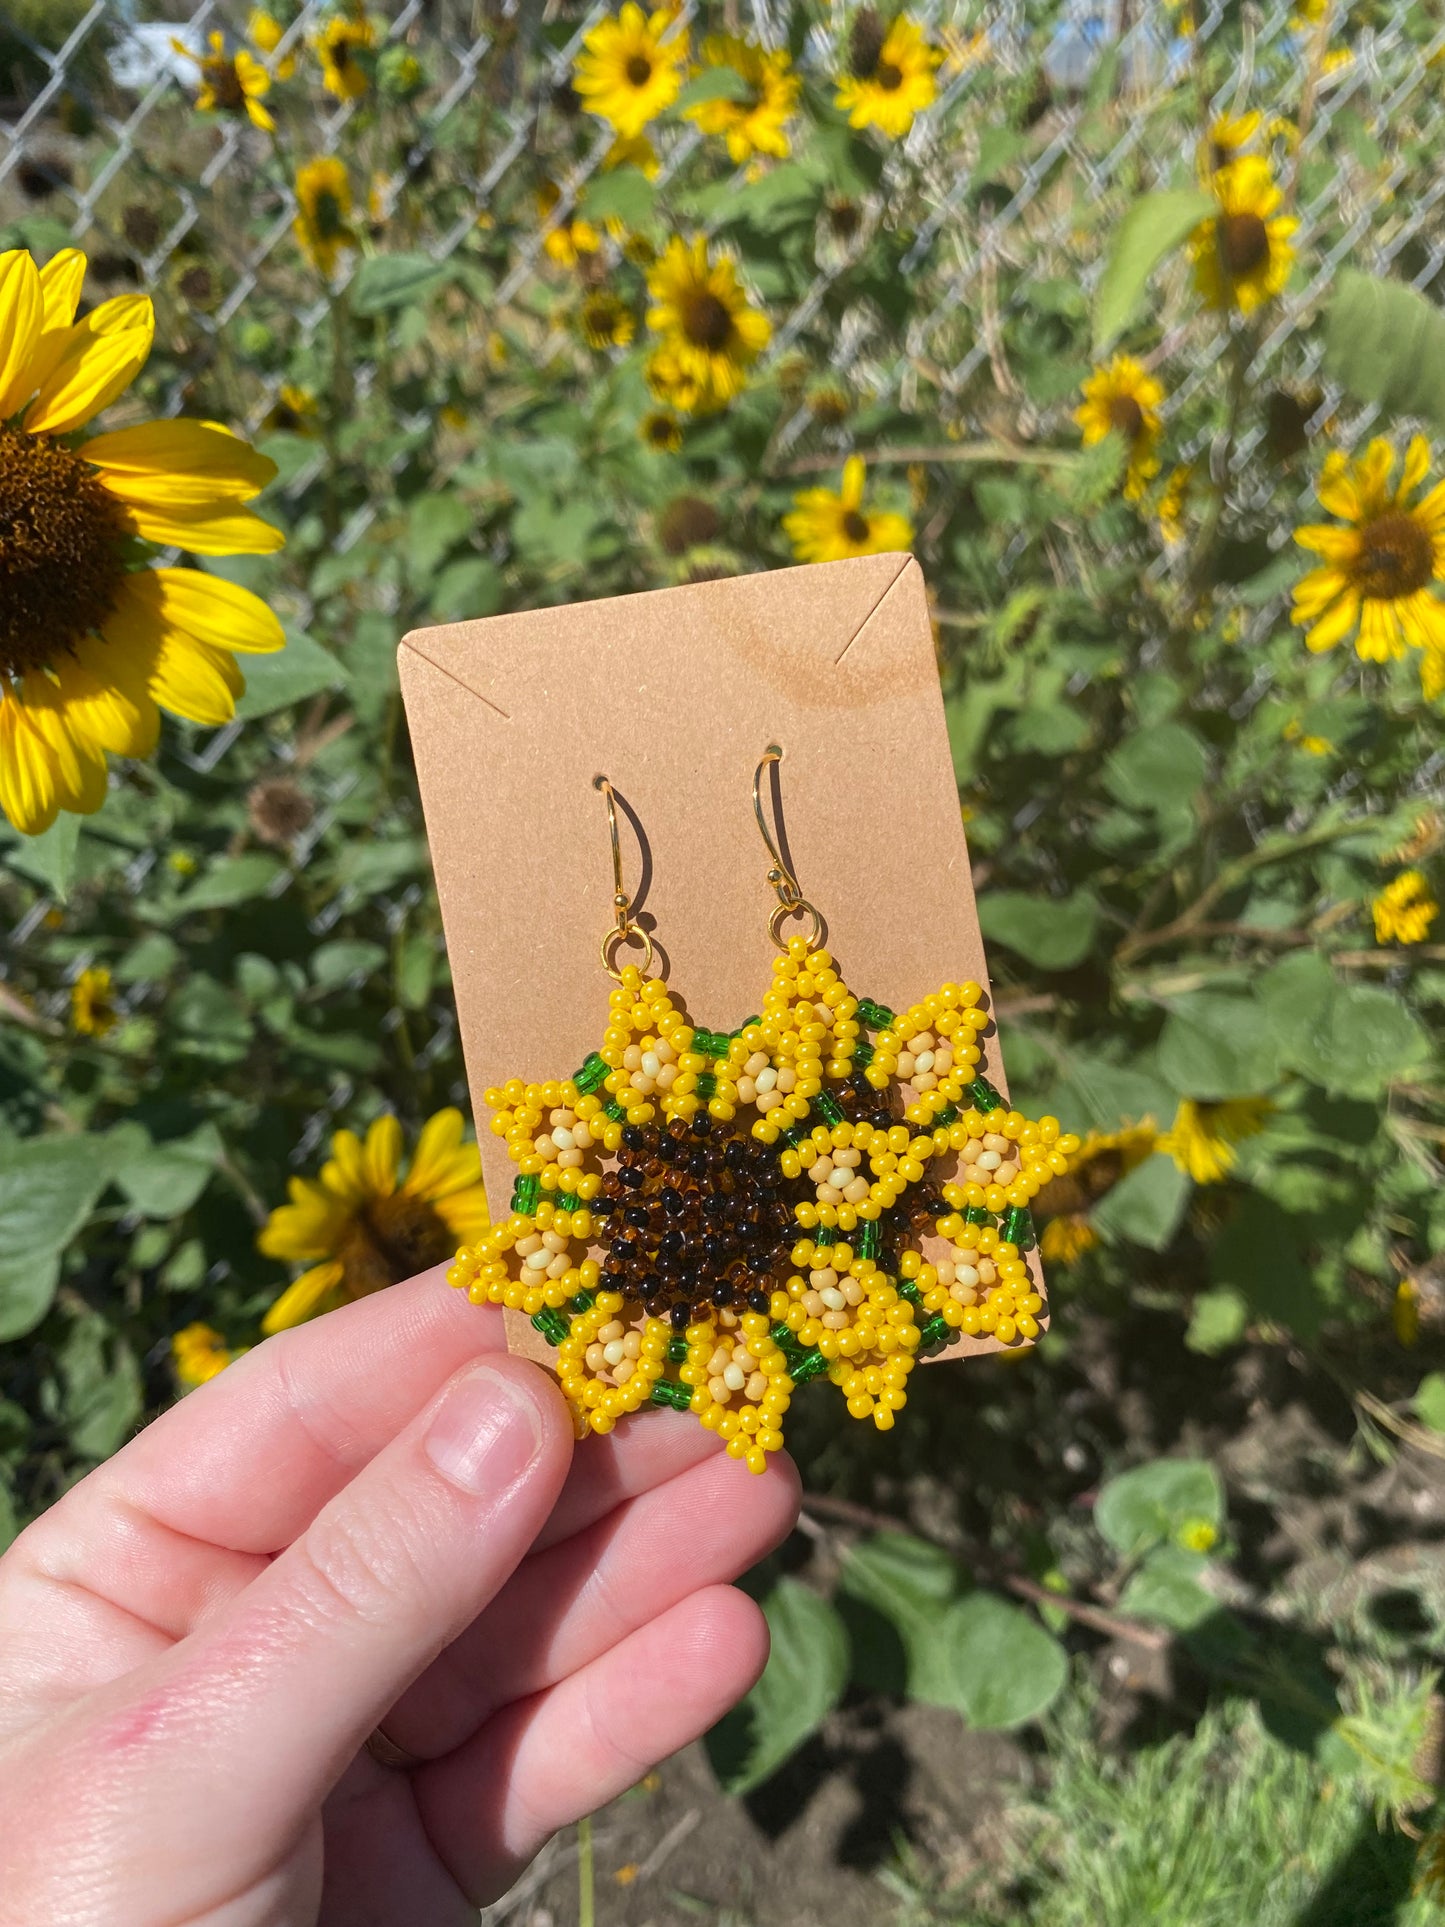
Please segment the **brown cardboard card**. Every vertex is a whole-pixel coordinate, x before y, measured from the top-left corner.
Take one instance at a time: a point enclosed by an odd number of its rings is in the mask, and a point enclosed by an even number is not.
[[[600,1043],[612,986],[599,961],[599,943],[613,923],[613,880],[604,801],[592,784],[604,772],[617,790],[626,890],[692,1023],[725,1032],[756,1011],[771,979],[769,860],[751,810],[752,775],[769,742],[783,746],[777,791],[786,850],[805,896],[821,911],[837,967],[853,992],[901,1010],[948,980],[988,984],[921,569],[909,555],[885,554],[435,627],[405,637],[399,659],[488,1191],[495,1208],[510,1195],[514,1172],[502,1141],[488,1132],[480,1093],[511,1078],[566,1078]],[[551,1350],[520,1313],[508,1313],[511,1345],[545,1361]],[[997,1034],[989,1028],[981,1070],[1007,1092]],[[983,1335],[958,1338],[943,1358],[998,1349]]]

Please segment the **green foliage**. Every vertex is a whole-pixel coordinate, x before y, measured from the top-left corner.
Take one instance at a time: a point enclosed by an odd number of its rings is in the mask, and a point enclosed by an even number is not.
[[[1188,1532],[1196,1524],[1216,1533],[1223,1519],[1223,1497],[1217,1475],[1208,1463],[1196,1460],[1164,1459],[1134,1468],[1109,1481],[1100,1492],[1095,1509],[1095,1523],[1108,1544],[1125,1559],[1133,1559]]]
[[[1375,403],[1397,414],[1418,417],[1445,431],[1445,316],[1437,305],[1411,287],[1345,267],[1330,292],[1325,333],[1326,369],[1356,400]]]
[[[1134,318],[1153,272],[1203,220],[1216,211],[1213,197],[1197,189],[1180,189],[1143,196],[1132,205],[1118,224],[1096,295],[1093,326],[1093,352],[1101,357]]]
[[[762,1783],[802,1745],[840,1698],[848,1675],[848,1640],[841,1621],[829,1604],[800,1583],[783,1577],[763,1601],[771,1641],[767,1668],[748,1696],[708,1734],[708,1751],[719,1780],[729,1792],[742,1795]]]

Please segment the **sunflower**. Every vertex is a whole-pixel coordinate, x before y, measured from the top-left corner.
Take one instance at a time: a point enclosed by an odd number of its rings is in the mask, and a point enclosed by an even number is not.
[[[665,408],[678,414],[709,413],[723,405],[696,375],[684,368],[680,358],[671,344],[662,343],[647,358],[644,371],[649,388],[655,397]]]
[[[639,424],[639,436],[646,446],[658,452],[670,454],[678,452],[682,446],[683,436],[682,426],[675,416],[663,411],[655,410],[644,416]]]
[[[198,112],[239,113],[244,111],[254,126],[264,131],[274,131],[275,121],[260,101],[269,91],[271,80],[269,72],[244,49],[238,49],[234,55],[226,54],[224,34],[218,30],[210,33],[208,54],[198,54],[179,39],[172,37],[171,46],[178,53],[195,62],[200,71],[200,82],[195,104]]]
[[[188,1392],[215,1377],[247,1349],[230,1350],[221,1333],[203,1323],[193,1323],[173,1335],[171,1342],[172,1366],[181,1389]]]
[[[631,310],[621,298],[610,290],[602,289],[593,292],[584,299],[579,312],[578,321],[584,339],[590,348],[601,351],[614,347],[625,347],[633,340],[636,330],[636,318]]]
[[[703,43],[700,56],[703,69],[729,70],[743,82],[747,91],[739,98],[719,97],[686,109],[684,114],[706,134],[725,137],[730,160],[739,165],[762,153],[785,159],[791,151],[786,125],[796,108],[801,86],[786,51],[771,51],[754,42],[731,34],[709,36]]]
[[[253,44],[266,56],[272,56],[285,36],[286,29],[281,21],[264,8],[259,7],[252,10],[248,18],[247,33]],[[275,78],[282,81],[291,79],[295,70],[295,57],[289,52],[267,63]]]
[[[394,1284],[450,1256],[458,1245],[477,1239],[490,1222],[476,1145],[464,1144],[461,1112],[450,1107],[435,1114],[422,1129],[407,1176],[399,1180],[403,1143],[400,1123],[390,1113],[373,1121],[363,1142],[350,1130],[337,1131],[319,1180],[295,1178],[289,1182],[290,1202],[273,1210],[256,1241],[263,1254],[309,1265],[267,1312],[261,1326],[269,1334],[300,1323],[322,1311]]]
[[[1180,1102],[1170,1131],[1160,1136],[1156,1147],[1170,1156],[1178,1167],[1200,1185],[1220,1182],[1236,1163],[1235,1144],[1262,1131],[1275,1106],[1265,1097],[1251,1097],[1211,1103],[1185,1099]]]
[[[1200,152],[1200,178],[1207,187],[1214,173],[1235,161],[1256,137],[1263,120],[1262,113],[1256,110],[1237,115],[1221,113],[1212,120]]]
[[[696,381],[700,397],[691,406],[720,405],[733,399],[743,388],[747,369],[771,337],[771,327],[764,313],[750,305],[739,282],[734,262],[725,255],[710,262],[706,238],[700,235],[688,242],[674,235],[662,259],[648,272],[647,286],[655,304],[647,313],[648,327],[663,335],[681,376]]]
[[[1035,1216],[1046,1222],[1040,1236],[1040,1253],[1046,1262],[1069,1265],[1098,1244],[1100,1238],[1088,1215],[1094,1205],[1158,1148],[1159,1136],[1152,1117],[1108,1133],[1091,1131],[1069,1158],[1067,1171],[1044,1186],[1034,1199]]]
[[[1156,450],[1160,421],[1158,409],[1164,398],[1163,386],[1132,356],[1116,354],[1107,366],[1099,369],[1083,383],[1083,404],[1073,413],[1086,447],[1102,442],[1111,432],[1120,435],[1129,453],[1123,492],[1126,500],[1140,501],[1150,480],[1162,466]]]
[[[107,794],[106,753],[147,756],[156,744],[159,706],[208,725],[229,721],[244,684],[231,652],[279,650],[285,639],[278,620],[258,597],[220,578],[187,567],[149,567],[138,544],[156,544],[202,554],[268,553],[283,545],[283,534],[244,507],[276,475],[275,465],[218,424],[180,419],[152,422],[78,441],[76,432],[118,397],[147,359],[155,323],[150,300],[137,294],[114,297],[74,322],[87,260],[76,250],[62,250],[41,270],[27,251],[0,253],[0,807],[23,834],[47,829],[60,810],[93,813]]]
[[[1376,942],[1382,944],[1396,942],[1407,945],[1424,941],[1440,909],[1423,873],[1415,868],[1400,873],[1374,900],[1372,908]]]
[[[634,137],[671,105],[680,91],[688,56],[686,31],[676,31],[676,15],[668,8],[645,15],[635,0],[626,0],[617,18],[602,20],[585,35],[574,77],[574,87],[589,111],[608,122],[620,137]]]
[[[886,26],[877,12],[869,6],[856,16],[850,38],[850,72],[840,80],[835,97],[835,107],[848,115],[849,124],[857,129],[875,126],[887,137],[898,140],[908,133],[916,116],[936,99],[935,71],[943,55],[927,41],[919,25],[902,13]]]
[[[316,433],[320,413],[318,400],[313,392],[294,383],[284,382],[278,389],[273,403],[265,418],[263,426],[269,432],[286,432],[307,437]]]
[[[341,248],[353,245],[351,188],[343,161],[334,156],[306,162],[298,169],[295,179],[297,211],[292,224],[293,233],[307,259],[328,280],[334,273]]]
[[[601,234],[590,222],[576,218],[562,218],[544,236],[543,247],[549,257],[563,267],[572,268],[576,266],[581,255],[597,253],[603,244]],[[560,188],[551,180],[544,180],[537,191],[536,200],[539,217],[544,226],[557,208],[562,198]]]
[[[865,512],[862,506],[865,483],[865,465],[862,457],[853,455],[844,464],[840,493],[819,487],[802,491],[796,496],[794,510],[784,518],[783,527],[792,542],[797,559],[804,562],[822,562],[909,549],[913,539],[913,529],[905,515],[884,511]]]
[[[1220,312],[1236,308],[1246,316],[1279,294],[1285,284],[1295,255],[1290,241],[1299,224],[1294,218],[1276,214],[1283,197],[1273,179],[1268,161],[1261,156],[1244,156],[1214,171],[1210,184],[1221,211],[1200,224],[1189,242],[1196,286],[1207,306]]]
[[[366,93],[370,84],[367,64],[357,58],[358,54],[369,54],[375,45],[375,29],[362,11],[354,10],[331,18],[312,43],[322,66],[323,85],[328,92],[342,101],[356,100]]]
[[[1438,483],[1416,503],[1409,501],[1429,471],[1429,448],[1424,436],[1416,435],[1408,445],[1398,489],[1390,489],[1396,454],[1382,437],[1372,440],[1363,456],[1352,462],[1337,450],[1326,457],[1316,492],[1323,506],[1345,524],[1306,525],[1294,531],[1297,544],[1321,557],[1323,565],[1311,571],[1294,589],[1293,624],[1306,627],[1305,644],[1313,652],[1327,650],[1355,631],[1355,650],[1360,659],[1382,661],[1402,656],[1407,644],[1425,651],[1421,677],[1430,696],[1432,670],[1445,660],[1445,611],[1430,589],[1433,581],[1445,580],[1445,483]]]
[[[106,966],[90,966],[80,971],[71,988],[71,1024],[78,1034],[104,1038],[120,1019],[114,1000],[111,972]]]

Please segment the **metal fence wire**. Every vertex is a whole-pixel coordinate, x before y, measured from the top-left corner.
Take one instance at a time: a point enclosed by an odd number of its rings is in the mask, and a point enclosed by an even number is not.
[[[1212,110],[1272,109],[1257,75],[1281,55],[1302,66],[1319,9],[1206,0],[1198,5],[923,4],[911,9],[948,51],[936,104],[888,154],[850,234],[820,237],[810,284],[774,321],[770,360],[804,349],[867,404],[912,403],[924,388],[958,433],[1009,413],[1011,434],[1046,436],[1063,428],[1077,392],[1031,401],[1011,381],[1000,341],[1010,323],[1096,286],[1109,234],[1138,196],[1179,176],[1179,118],[1158,111],[1218,34],[1240,51]],[[219,358],[263,282],[293,278],[295,192],[261,170],[269,139],[241,114],[196,115],[197,59],[217,31],[234,48],[254,29],[245,0],[205,0],[164,20],[143,0],[8,0],[0,15],[0,229],[42,219],[89,253],[91,293],[156,288],[183,307],[187,329]],[[427,78],[402,149],[374,155],[373,219],[404,210],[408,247],[448,262],[497,208],[533,207],[539,169],[555,171],[563,196],[550,215],[517,224],[514,254],[491,299],[495,312],[523,304],[546,265],[545,240],[602,165],[612,137],[604,126],[560,150],[552,134],[583,36],[609,9],[557,0],[410,0],[369,10],[380,46],[422,55]],[[1259,355],[1262,378],[1313,393],[1347,447],[1371,427],[1371,410],[1348,414],[1320,377],[1318,334],[1306,329],[1341,262],[1389,274],[1438,296],[1445,254],[1442,69],[1445,23],[1424,43],[1401,9],[1376,5],[1346,19],[1348,56],[1330,63],[1314,96],[1300,160],[1330,154],[1298,204],[1300,257],[1312,264],[1279,301]],[[871,303],[833,313],[827,297],[882,227],[912,234],[901,261],[913,317],[902,331]],[[842,69],[855,8],[821,0],[798,62],[820,84]],[[681,6],[679,18],[781,45],[790,23],[780,0],[727,0],[714,19]],[[850,431],[796,401],[776,428],[774,449],[845,453]],[[335,3],[281,7],[285,33],[263,56],[274,75],[324,33]],[[342,152],[362,101],[325,97],[308,129],[308,158]],[[247,369],[243,425],[254,432],[274,409],[282,377]],[[702,138],[693,126],[672,124],[658,136],[662,192]],[[1193,342],[1165,411],[1179,411],[1218,372]],[[195,769],[212,770],[237,741],[239,726],[186,738]],[[294,323],[303,346],[327,326],[328,302],[298,282]],[[345,796],[322,788],[317,819],[290,853],[293,876]],[[352,1090],[343,1076],[295,1153],[304,1162]],[[441,1059],[456,1050],[450,1007],[435,1002],[426,1054]],[[341,556],[363,540],[378,510],[361,503],[332,545]],[[1288,526],[1267,479],[1258,505],[1279,542]],[[318,479],[320,452],[286,483],[299,503]],[[412,906],[401,892],[376,904],[383,918],[403,917]],[[353,380],[363,395],[375,374],[362,344]],[[159,402],[174,412],[188,405],[180,376]],[[12,936],[23,940],[46,910],[43,896]],[[276,761],[295,755],[291,737],[274,731]],[[1236,449],[1242,465],[1259,430],[1248,429]],[[154,855],[140,854],[131,881],[137,886]]]

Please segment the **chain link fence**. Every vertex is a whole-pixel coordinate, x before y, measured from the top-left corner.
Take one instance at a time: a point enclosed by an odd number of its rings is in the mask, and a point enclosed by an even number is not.
[[[872,407],[934,405],[955,436],[1007,419],[1009,434],[1026,442],[1065,436],[1076,389],[1041,404],[1024,396],[1008,365],[1010,331],[1073,293],[1086,299],[1098,281],[1108,235],[1134,200],[1179,174],[1178,115],[1165,112],[1227,20],[1221,0],[1189,8],[1098,6],[917,9],[946,50],[938,102],[886,156],[877,187],[818,243],[811,283],[773,322],[772,364],[802,348]],[[263,283],[295,287],[295,346],[321,342],[332,304],[294,276],[296,193],[263,168],[271,139],[240,114],[196,115],[197,66],[213,35],[257,53],[277,82],[322,33],[336,9],[310,0],[288,15],[279,42],[258,51],[248,5],[206,0],[167,19],[135,0],[17,0],[0,26],[0,229],[40,221],[90,254],[89,294],[155,290],[164,325],[194,341],[159,400],[171,413],[188,407],[198,382],[219,370],[239,396],[240,425],[254,433],[274,415],[283,377],[227,368],[227,344]],[[359,144],[372,160],[370,217],[379,229],[401,211],[408,246],[443,264],[462,252],[496,206],[532,197],[541,174],[555,174],[560,198],[525,229],[490,299],[495,316],[526,304],[552,234],[605,163],[611,135],[577,113],[568,82],[583,35],[606,10],[555,0],[414,0],[373,14],[381,45],[422,54],[428,76],[401,147],[381,153],[368,133]],[[1445,55],[1445,24],[1423,46],[1398,10],[1378,6],[1348,33],[1348,54],[1319,73],[1292,163],[1300,188],[1298,248],[1310,267],[1278,302],[1258,360],[1267,380],[1306,396],[1318,417],[1342,408],[1321,377],[1319,335],[1308,327],[1340,263],[1387,272],[1437,296],[1445,263],[1445,165],[1424,181],[1405,151],[1445,153],[1439,60]],[[1256,80],[1262,65],[1283,56],[1303,70],[1317,25],[1285,4],[1227,9],[1243,55],[1209,113],[1268,107]],[[875,302],[833,311],[828,300],[883,227],[909,235],[898,270],[910,282],[912,318],[901,331]],[[786,404],[771,449],[841,460],[852,434],[797,399]],[[798,65],[821,84],[844,67],[852,11],[836,4],[809,29]],[[319,96],[305,157],[342,152],[363,101]],[[715,23],[779,46],[789,24],[775,0],[732,0]],[[275,893],[287,890],[346,798],[347,785],[319,783],[317,816],[293,845]],[[241,723],[187,734],[183,753],[196,773],[213,772],[237,743]],[[293,1153],[307,1163],[354,1089],[341,1074]],[[430,1005],[424,1057],[455,1064],[454,1018],[444,998]],[[658,137],[662,194],[702,137],[680,125]],[[1164,408],[1177,416],[1217,373],[1209,353],[1194,356]],[[361,502],[334,535],[338,556],[364,543],[379,511]],[[327,459],[320,447],[285,482],[298,509],[312,499]],[[379,898],[378,914],[393,930],[416,908],[420,886]],[[1346,447],[1372,425],[1368,409],[1336,422]],[[41,895],[11,938],[22,945],[48,912]],[[377,373],[362,341],[353,379],[363,397]],[[295,735],[272,732],[277,768],[296,756]],[[343,911],[336,898],[310,920],[320,937]],[[136,890],[157,858],[138,852],[126,881]],[[1262,431],[1250,426],[1232,452],[1242,467]],[[1205,434],[1180,459],[1221,460]],[[394,612],[396,591],[378,587],[373,606]],[[1277,500],[1269,517],[1279,542],[1287,535]],[[1172,347],[1168,290],[1161,359]],[[1322,178],[1308,164],[1327,152],[1333,162]]]

